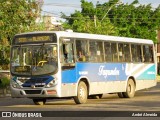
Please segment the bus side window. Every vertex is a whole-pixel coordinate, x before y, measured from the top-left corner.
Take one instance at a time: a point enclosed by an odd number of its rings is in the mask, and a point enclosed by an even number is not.
[[[132,44],[131,47],[132,58],[132,62],[137,62],[137,55],[136,52],[137,54],[136,49],[137,51],[136,45]]]
[[[118,56],[117,47],[117,43],[111,43],[111,48],[112,60],[114,62],[118,62]]]
[[[137,62],[142,62],[143,61],[142,56],[142,52],[141,45],[137,45]]]
[[[131,62],[130,47],[130,45],[128,44],[124,44],[124,57],[125,55],[124,59],[126,59],[123,61],[127,62]]]
[[[142,61],[142,56],[141,45],[136,44],[132,44],[131,46],[132,58],[132,62],[142,62],[143,60]]]
[[[101,42],[97,42],[97,59],[99,62],[103,62],[104,60],[103,46],[103,43]]]
[[[81,61],[84,62],[89,61],[87,59],[88,57],[87,52],[88,54],[88,49],[87,49],[88,47],[87,42],[89,41],[85,40],[76,40],[76,49],[77,57],[77,61]]]
[[[153,62],[153,50],[152,46],[146,45],[144,45],[143,48],[143,49],[144,62]]]
[[[154,54],[153,50],[153,46],[149,46],[150,58],[150,62],[154,62],[154,61],[153,52]]]
[[[124,44],[120,43],[118,45],[118,52],[119,58],[119,62],[124,62],[124,50],[123,45]]]
[[[96,41],[90,41],[89,44],[89,54],[90,56],[89,61],[92,62],[97,62],[97,48]]]
[[[111,43],[107,42],[104,42],[105,56],[105,61],[108,62],[112,62],[111,48]]]

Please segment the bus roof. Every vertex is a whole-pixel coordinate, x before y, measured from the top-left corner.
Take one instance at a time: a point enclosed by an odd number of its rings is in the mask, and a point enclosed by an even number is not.
[[[77,38],[81,38],[95,40],[102,40],[107,41],[122,42],[137,43],[141,44],[145,43],[143,44],[153,44],[153,41],[148,39],[135,38],[123,37],[116,36],[104,35],[93,34],[85,33],[72,32],[62,31],[38,31],[34,32],[31,32],[18,34],[16,35],[21,35],[34,34],[49,33],[53,33],[57,34],[58,37],[66,37]]]

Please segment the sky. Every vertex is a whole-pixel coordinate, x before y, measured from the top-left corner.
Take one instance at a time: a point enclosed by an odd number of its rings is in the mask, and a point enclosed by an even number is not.
[[[62,12],[69,16],[72,12],[73,14],[75,10],[79,10],[80,12],[81,8],[81,3],[80,1],[82,0],[43,0],[44,2],[43,6],[42,7],[42,12],[43,10],[42,14],[45,15],[43,14],[47,15],[51,15],[57,18],[58,19],[60,19],[61,12]],[[139,3],[142,4],[150,4],[150,2],[153,7],[154,8],[158,7],[159,4],[160,6],[160,0],[139,0]],[[98,1],[101,3],[108,2],[108,0],[87,0],[85,1],[93,2],[95,5],[97,2]],[[129,3],[129,4],[135,0],[119,0],[124,3]]]

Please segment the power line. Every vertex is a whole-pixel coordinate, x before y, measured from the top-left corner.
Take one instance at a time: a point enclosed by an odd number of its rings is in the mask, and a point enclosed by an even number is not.
[[[137,19],[135,20],[140,19],[144,19],[155,20],[159,19],[160,21],[160,18],[127,18],[129,16],[126,16],[126,18],[108,18],[109,19]],[[41,11],[49,14],[55,15],[56,18],[56,16],[62,18],[60,14],[46,11],[43,10]],[[76,18],[74,19],[78,18],[77,19],[83,18],[82,17],[77,17],[65,16],[67,18]],[[91,17],[87,18],[83,17],[84,18],[82,19],[95,19],[93,18],[89,18]],[[108,15],[112,15],[114,14],[110,14]],[[86,15],[87,15],[87,14],[86,13]],[[89,14],[88,13],[88,15],[89,15]],[[120,15],[120,14],[119,13],[119,15]]]
[[[68,7],[81,8],[81,6],[79,5],[73,4],[69,4],[57,3],[49,3],[45,4],[42,4],[48,6],[53,6],[64,7]]]
[[[106,12],[99,14],[101,13],[81,13],[81,14],[86,16],[89,15],[87,16],[94,15],[92,16],[97,15],[98,16],[106,14],[104,13]],[[46,12],[47,14],[47,12],[53,14],[57,14],[62,12],[60,12],[55,11],[56,13],[51,12],[53,11],[46,11],[42,10],[42,12]],[[121,13],[111,14],[108,13],[107,15],[109,16],[113,16],[118,15],[116,16],[121,15],[122,15]],[[124,16],[125,14],[127,18],[128,17],[132,16],[133,13],[123,13]],[[148,16],[153,16],[149,14],[148,14]],[[156,19],[160,19],[160,18],[154,18]],[[151,19],[153,18],[148,18]],[[74,13],[73,12],[73,14],[74,14]],[[135,14],[136,14],[136,13],[135,12]],[[153,15],[154,15],[154,14],[153,13]],[[127,16],[127,15],[128,15],[129,16]]]
[[[51,6],[64,7],[70,7],[77,8],[81,8],[81,5],[75,4],[71,4],[57,3],[46,3],[42,5],[45,6]],[[99,6],[95,6],[95,8],[107,7],[109,6],[104,6],[103,4],[105,3],[100,4],[102,3],[96,5],[101,5]],[[125,7],[126,4],[123,3],[124,7]],[[158,7],[151,7],[155,9]],[[139,4],[141,5],[137,6],[138,7],[144,4]],[[114,3],[116,2],[111,2]]]
[[[53,15],[53,16],[58,18],[62,18],[61,15],[54,13],[46,11],[41,10],[43,11],[41,12],[47,13]]]

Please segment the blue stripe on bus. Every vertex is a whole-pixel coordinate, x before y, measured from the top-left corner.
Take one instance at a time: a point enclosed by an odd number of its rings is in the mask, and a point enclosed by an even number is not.
[[[62,71],[62,83],[76,83],[77,82],[76,77],[76,69],[74,68],[75,69],[66,70]]]

